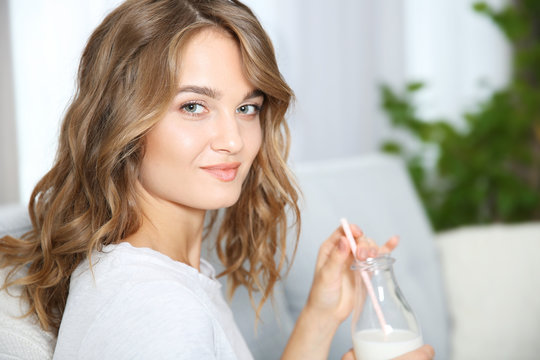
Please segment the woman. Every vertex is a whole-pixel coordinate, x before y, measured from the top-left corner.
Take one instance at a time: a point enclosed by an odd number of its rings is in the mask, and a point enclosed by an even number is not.
[[[299,220],[296,189],[286,165],[289,138],[284,116],[293,94],[280,75],[270,41],[251,11],[238,1],[216,0],[127,0],[109,15],[92,35],[84,51],[79,68],[77,93],[64,118],[57,157],[53,167],[35,187],[28,207],[34,229],[21,239],[4,238],[0,244],[3,266],[12,266],[15,272],[28,265],[27,275],[17,280],[8,278],[5,287],[15,283],[25,285],[24,297],[43,328],[59,334],[54,359],[162,359],[248,359],[252,358],[221,295],[210,264],[200,258],[204,230],[218,225],[216,247],[232,292],[239,286],[261,291],[265,302],[284,267],[288,209]],[[283,354],[284,359],[325,359],[335,330],[352,310],[352,285],[348,267],[353,258],[341,230],[336,230],[321,247],[311,293]],[[360,240],[361,230],[353,228],[361,258],[392,250],[398,242],[393,238],[379,250]],[[426,347],[408,355],[429,358],[431,349]]]

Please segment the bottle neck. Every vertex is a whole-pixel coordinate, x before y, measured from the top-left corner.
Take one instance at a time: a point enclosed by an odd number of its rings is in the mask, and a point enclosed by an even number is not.
[[[364,261],[356,261],[352,266],[352,270],[357,270],[369,272],[371,273],[381,271],[388,271],[392,272],[392,268],[395,261],[395,259],[388,254],[384,254],[374,258],[369,258]]]

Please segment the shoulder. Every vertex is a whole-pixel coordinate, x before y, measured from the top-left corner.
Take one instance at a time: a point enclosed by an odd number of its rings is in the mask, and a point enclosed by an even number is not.
[[[195,289],[191,287],[189,282],[185,283],[181,282],[176,279],[152,279],[146,281],[130,282],[119,288],[113,299],[110,300],[108,304],[104,304],[103,312],[117,312],[122,313],[137,310],[140,314],[142,309],[147,310],[144,315],[163,316],[164,310],[169,310],[172,316],[178,314],[183,316],[186,313],[207,313],[209,310],[204,297],[200,296],[199,292]]]
[[[185,286],[184,290],[198,291],[198,279],[196,270],[184,264],[172,260],[164,255],[152,250],[144,248],[135,248],[126,243],[106,246],[103,251],[95,253],[89,261],[83,261],[71,277],[70,293],[95,294],[101,299],[118,294],[118,289],[130,289],[129,284],[140,284],[136,287],[131,287],[131,291],[151,291],[151,287],[158,288],[159,286],[169,287],[165,284],[174,283],[180,286],[169,288],[177,294],[181,289],[180,284]],[[164,289],[154,289],[158,292]]]
[[[112,301],[98,313],[88,330],[80,348],[80,355],[83,359],[85,354],[91,354],[90,358],[100,358],[121,356],[123,358],[189,358],[194,355],[211,358],[214,354],[215,320],[205,304],[186,286],[170,281],[159,281],[145,282],[127,286],[121,289]]]
[[[183,322],[190,319],[198,319],[197,324],[192,325],[202,327],[213,320],[207,305],[194,291],[183,284],[168,280],[158,280],[126,285],[119,290],[115,297],[105,304],[95,318],[103,321],[115,318],[131,325],[143,324],[147,326],[158,325],[162,327],[170,323],[175,324],[179,321]]]

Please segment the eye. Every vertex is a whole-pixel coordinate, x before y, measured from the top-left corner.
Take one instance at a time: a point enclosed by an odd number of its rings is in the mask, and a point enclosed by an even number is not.
[[[243,105],[237,108],[236,112],[240,114],[247,115],[254,115],[259,113],[260,111],[260,106],[251,104],[249,105]]]
[[[196,103],[188,103],[186,104],[185,104],[180,108],[184,111],[192,115],[197,115],[202,114],[205,110],[204,106],[200,104]]]

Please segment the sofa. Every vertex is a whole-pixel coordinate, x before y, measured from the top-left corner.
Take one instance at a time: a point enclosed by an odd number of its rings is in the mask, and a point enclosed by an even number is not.
[[[231,306],[239,327],[256,359],[278,359],[309,292],[318,247],[339,224],[339,218],[345,217],[362,228],[366,234],[381,244],[392,235],[399,234],[402,242],[392,255],[397,259],[394,268],[398,283],[421,325],[424,341],[435,347],[437,359],[538,359],[540,342],[535,340],[540,332],[539,280],[540,268],[532,257],[537,256],[540,245],[540,225],[532,224],[510,227],[504,225],[469,229],[460,229],[434,235],[402,162],[388,155],[372,154],[353,158],[293,164],[293,168],[302,191],[302,230],[296,254],[285,277],[276,287],[273,299],[265,304],[257,322],[246,290],[240,288],[231,300]],[[54,337],[41,331],[33,318],[15,319],[11,316],[21,310],[18,300],[1,292],[0,297],[0,359],[40,359],[49,357],[54,345]],[[29,223],[24,206],[20,205],[0,206],[0,234],[19,235],[28,229]],[[337,331],[328,359],[338,359],[352,347],[349,318]],[[221,268],[209,243],[203,250],[203,256]],[[32,354],[20,352],[31,344]]]

